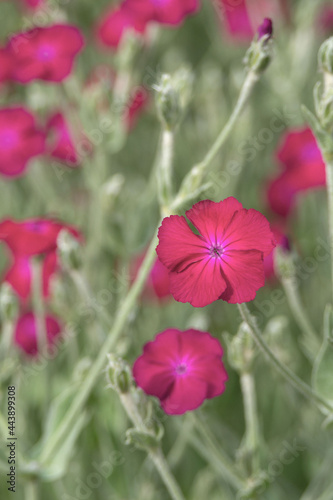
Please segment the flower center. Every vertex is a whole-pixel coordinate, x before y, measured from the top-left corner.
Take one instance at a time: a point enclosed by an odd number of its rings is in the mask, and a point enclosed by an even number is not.
[[[184,363],[180,363],[182,364],[177,365],[175,370],[178,376],[179,375],[184,375],[187,371],[187,365]]]
[[[214,258],[221,258],[222,255],[224,251],[222,245],[219,244],[211,247],[209,253],[210,251],[210,256]]]

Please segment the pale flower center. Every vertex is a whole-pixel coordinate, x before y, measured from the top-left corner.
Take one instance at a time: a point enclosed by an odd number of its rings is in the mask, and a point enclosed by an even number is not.
[[[37,56],[40,61],[47,62],[51,60],[55,57],[55,52],[56,54],[54,47],[51,45],[45,45],[47,44],[43,45],[38,49]]]
[[[184,363],[180,363],[180,364],[176,366],[175,370],[178,376],[179,375],[184,375],[187,371],[187,365]]]
[[[11,130],[7,130],[3,132],[0,132],[0,147],[2,150],[6,150],[11,149],[17,145],[18,139],[18,135],[16,131]]]
[[[217,258],[221,258],[221,257],[224,251],[223,248],[224,247],[220,244],[218,244],[213,246],[209,249],[210,257]]]

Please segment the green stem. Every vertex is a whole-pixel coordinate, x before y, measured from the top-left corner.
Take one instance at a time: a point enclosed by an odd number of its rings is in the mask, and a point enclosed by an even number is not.
[[[174,148],[174,132],[166,128],[162,131],[161,150],[161,155],[159,164],[159,168],[157,170],[157,176],[159,197],[162,214],[167,213],[165,214],[169,215],[168,208],[172,199],[172,172]]]
[[[42,451],[40,459],[43,463],[47,462],[52,456],[58,447],[66,437],[71,428],[73,423],[82,410],[106,362],[106,358],[107,354],[112,348],[120,337],[129,315],[134,307],[144,285],[155,259],[155,251],[158,241],[156,231],[136,279],[119,309],[114,321],[114,323],[95,361],[91,367],[86,378],[66,414],[60,425],[48,442],[47,447]]]
[[[243,111],[247,103],[255,85],[259,79],[259,75],[250,70],[248,73],[241,89],[239,97],[235,107],[229,119],[214,143],[200,164],[206,169],[216,157],[220,149],[227,139],[232,131],[239,117]]]
[[[304,382],[285,365],[279,360],[271,350],[264,338],[254,319],[251,315],[249,310],[245,303],[241,304],[238,304],[239,311],[243,320],[248,326],[253,337],[259,347],[270,362],[289,383],[298,391],[310,400],[323,412],[323,409],[333,412],[333,407],[329,402],[314,391],[309,385]]]
[[[216,441],[196,414],[192,413],[189,416],[204,441],[204,446],[201,440],[197,439],[195,435],[192,432],[190,436],[190,441],[201,455],[210,463],[215,470],[237,490],[246,490],[246,483],[245,481],[238,471],[236,471],[234,466],[230,460],[216,445]]]
[[[25,485],[24,496],[25,500],[38,500],[39,495],[38,494],[38,488],[37,481],[34,479],[28,479]]]
[[[304,337],[304,345],[308,347],[308,351],[314,355],[318,351],[320,343],[317,335],[311,324],[310,320],[305,309],[304,308],[302,303],[297,289],[295,285],[295,281],[291,278],[282,278],[282,283],[288,300],[289,306],[294,318],[300,329],[303,333]]]
[[[9,320],[5,320],[2,331],[2,342],[1,340],[3,351],[3,355],[5,358],[8,354],[13,343],[14,326],[13,321]]]
[[[37,333],[37,338],[38,352],[41,354],[47,351],[48,345],[47,333],[46,328],[45,315],[43,293],[43,286],[42,267],[40,262],[34,261],[32,267],[32,295],[33,309],[35,317]]]
[[[328,202],[328,210],[329,232],[329,239],[331,262],[331,276],[332,296],[333,298],[333,161],[326,158],[324,151],[323,153],[326,169],[326,179]]]
[[[174,477],[171,472],[168,464],[161,449],[159,448],[150,448],[148,451],[149,456],[153,462],[161,477],[170,495],[173,500],[185,500],[183,495]],[[149,432],[142,418],[139,413],[136,405],[130,393],[120,393],[120,399],[127,414],[135,426],[138,431]]]
[[[246,450],[250,453],[252,462],[252,468],[251,473],[254,474],[260,470],[260,458],[259,454],[260,448],[260,434],[259,427],[255,385],[253,374],[248,372],[243,372],[240,377],[241,386],[243,397],[246,429],[245,438],[245,444]]]
[[[258,74],[250,70],[247,74],[239,95],[236,105],[230,117],[210,149],[201,162],[194,166],[184,179],[179,192],[172,204],[172,211],[176,211],[181,206],[186,203],[187,199],[192,199],[192,193],[201,187],[203,179],[207,172],[209,167],[228,138],[233,130],[238,119],[241,115],[250,97],[254,87],[260,77]]]

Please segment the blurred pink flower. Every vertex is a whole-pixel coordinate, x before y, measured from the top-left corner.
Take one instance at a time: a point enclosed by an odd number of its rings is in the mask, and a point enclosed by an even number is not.
[[[271,209],[280,216],[284,217],[288,216],[294,206],[299,193],[320,187],[325,186],[326,182],[325,165],[320,151],[315,138],[310,128],[307,127],[302,129],[288,131],[284,136],[276,154],[282,166],[282,173],[269,182],[267,193],[268,201]]]
[[[21,0],[22,3],[27,7],[31,9],[35,9],[40,7],[44,4],[45,0]]]
[[[248,302],[255,298],[257,290],[265,284],[263,260],[275,247],[275,241],[267,219],[259,212],[253,209],[247,210],[232,196],[218,203],[207,200],[199,202],[186,212],[187,217],[199,234],[194,233],[183,216],[174,215],[164,218],[158,232],[159,244],[156,250],[160,260],[168,268],[170,275],[170,292],[177,301],[190,303],[195,307],[203,307],[219,299],[232,303]]]
[[[46,126],[46,132],[48,140],[47,149],[48,153],[53,157],[71,167],[76,167],[79,163],[78,155],[74,143],[74,139],[70,127],[62,113],[56,111],[48,120]]]
[[[35,117],[27,110],[22,107],[13,107],[0,109],[0,173],[5,176],[14,177],[23,174],[29,162],[29,160],[41,154],[45,151],[45,136],[43,132],[37,128]]]
[[[225,389],[225,383],[228,377],[222,361],[223,350],[218,340],[208,333],[195,330],[180,331],[175,329],[168,329],[156,336],[154,340],[144,346],[143,354],[135,362],[133,368],[133,376],[138,386],[147,394],[159,398],[162,407],[167,414],[174,415],[179,415],[197,408],[207,399],[213,398],[222,394]]]
[[[169,289],[170,283],[169,276],[169,272],[167,268],[157,259],[156,259],[147,280],[143,293],[143,298],[150,300],[156,299],[161,300],[171,297]],[[145,252],[133,260],[131,266],[131,277],[132,281],[135,279],[145,256]]]
[[[34,357],[38,354],[37,331],[37,324],[35,316],[32,312],[28,312],[19,317],[16,324],[14,336],[14,343],[18,346],[29,356]],[[52,347],[61,333],[61,325],[55,317],[47,315],[45,319],[46,330],[48,343],[48,347],[52,349]]]
[[[113,8],[105,13],[97,28],[97,35],[100,42],[105,45],[113,48],[117,48],[124,34],[130,30],[132,30],[138,34],[143,35],[149,22],[157,22],[163,25],[177,26],[182,23],[188,15],[196,13],[200,7],[200,0],[124,0],[117,8]]]
[[[122,4],[119,8],[113,8],[104,14],[97,27],[97,39],[104,45],[116,49],[120,43],[122,38],[126,32],[132,31],[143,36],[146,28],[146,22],[140,18],[137,17],[127,10]]]
[[[326,36],[332,34],[333,30],[333,7],[331,3],[327,3],[322,6],[321,9],[319,16],[318,23],[320,32],[324,32],[325,37]]]
[[[28,83],[34,80],[42,80],[52,82],[61,82],[70,74],[73,68],[75,58],[82,48],[84,44],[83,37],[79,29],[74,26],[60,24],[47,27],[38,27],[26,32],[21,33],[12,37],[8,43],[7,48],[13,60],[12,75],[12,79],[21,83]]]
[[[130,100],[125,110],[124,117],[126,127],[130,132],[135,126],[139,117],[143,111],[147,108],[149,101],[149,95],[147,91],[143,88],[139,88],[130,96]]]
[[[0,222],[0,241],[4,242],[10,251],[12,263],[9,268],[5,273],[3,280],[9,283],[20,297],[25,300],[29,297],[31,292],[32,276],[31,258],[34,256],[43,256],[42,279],[43,291],[44,297],[49,297],[51,279],[59,266],[57,254],[57,237],[62,229],[66,229],[75,237],[80,240],[81,238],[80,233],[72,226],[67,225],[51,219],[32,219],[19,222],[9,219]]]
[[[270,254],[264,258],[264,266],[265,278],[270,281],[275,281],[276,277],[274,265],[275,252],[278,247],[283,247],[281,248],[287,251],[290,250],[289,240],[284,231],[281,225],[276,224],[272,223],[271,228],[272,232],[276,241],[276,246]]]

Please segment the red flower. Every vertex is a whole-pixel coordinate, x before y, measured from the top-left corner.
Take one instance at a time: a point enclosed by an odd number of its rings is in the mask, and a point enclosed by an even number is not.
[[[45,135],[37,128],[35,119],[31,113],[22,107],[7,108],[0,109],[0,173],[6,176],[13,177],[22,174],[26,168],[30,159],[44,152],[45,148]]]
[[[125,33],[132,30],[138,34],[144,34],[146,27],[146,22],[139,17],[134,15],[121,5],[120,8],[113,8],[106,13],[103,17],[97,28],[97,36],[99,41],[104,45],[116,49]]]
[[[62,113],[58,112],[51,116],[47,122],[46,131],[51,140],[48,146],[49,154],[53,157],[69,166],[77,166],[79,162],[78,157],[69,126]]]
[[[32,276],[31,257],[39,255],[44,255],[42,272],[43,288],[43,293],[45,297],[49,296],[50,281],[59,266],[56,250],[57,250],[57,237],[62,229],[66,229],[74,236],[79,239],[80,235],[74,227],[53,220],[43,219],[33,219],[22,222],[18,222],[8,219],[0,223],[0,238],[8,247],[11,253],[12,260],[12,264],[5,274],[4,281],[8,282],[22,299],[26,299],[30,296]]]
[[[275,246],[274,237],[270,229],[267,219],[260,213],[253,209],[247,210],[234,198],[230,197],[218,203],[206,200],[196,204],[185,214],[200,234],[196,234],[191,230],[183,216],[171,216],[164,219],[159,230],[159,244],[156,250],[160,260],[168,269],[170,273],[170,292],[177,301],[190,303],[195,307],[203,307],[219,299],[232,303],[239,303],[251,301],[255,298],[256,291],[265,284],[263,258],[271,252]]]
[[[147,106],[149,101],[149,96],[146,90],[142,89],[138,89],[131,97],[126,109],[124,116],[125,124],[128,131],[131,131],[135,126],[140,115],[144,110]]]
[[[276,242],[276,248],[281,247],[285,250],[290,250],[289,240],[280,226],[276,224],[271,225],[272,232],[275,238]],[[264,259],[264,265],[265,277],[267,280],[274,281],[276,278],[274,265],[275,249],[268,255]]]
[[[270,182],[268,188],[268,201],[271,208],[274,212],[284,217],[290,213],[295,203],[298,193],[326,185],[325,165],[320,151],[315,138],[309,127],[304,129],[296,130],[289,132],[283,137],[282,143],[277,152],[277,157],[283,166],[283,170],[281,174]]]
[[[29,356],[34,357],[38,354],[37,331],[36,319],[32,311],[20,316],[17,322],[15,330],[14,339],[15,343]],[[45,319],[46,328],[48,343],[48,347],[51,348],[54,344],[61,331],[61,326],[57,319],[49,315]]]
[[[197,408],[207,399],[213,398],[223,393],[228,376],[222,362],[223,351],[219,341],[208,333],[192,329],[183,332],[175,329],[168,329],[156,336],[155,340],[146,344],[143,353],[135,362],[133,368],[133,375],[137,384],[147,394],[158,397],[165,412],[172,415],[179,415]]]
[[[167,268],[161,263],[159,259],[156,259],[148,278],[146,282],[145,288],[143,293],[143,297],[149,299],[155,299],[162,300],[170,297],[170,293],[169,288],[170,287],[169,272]],[[137,275],[145,256],[145,254],[141,255],[134,260],[131,266],[131,276],[134,280]]]
[[[84,44],[82,35],[78,28],[74,26],[59,24],[44,28],[38,27],[26,32],[18,34],[10,39],[7,48],[15,63],[12,69],[12,78],[21,83],[28,83],[35,79],[53,82],[61,82],[71,73],[73,66],[75,57],[80,51]]]

